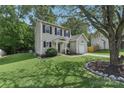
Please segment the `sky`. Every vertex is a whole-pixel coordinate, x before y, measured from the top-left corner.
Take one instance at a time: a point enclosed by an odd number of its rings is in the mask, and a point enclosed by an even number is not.
[[[68,14],[65,12],[68,12],[63,9],[55,8],[54,8],[53,12],[55,12],[53,13],[57,15],[61,13],[64,14]],[[57,24],[62,25],[60,24],[67,21],[67,18],[63,18],[59,17],[58,19],[57,17]],[[94,27],[91,25],[89,25],[88,30],[89,33],[94,33],[95,31]]]
[[[57,8],[55,8],[51,11],[53,11],[55,15],[58,15],[63,12],[64,15],[66,12],[67,11]],[[57,24],[60,24],[68,20],[65,18],[58,17],[56,21],[57,21]]]
[[[55,15],[58,15],[62,13],[64,15],[68,14],[67,13],[67,11],[63,9],[57,8],[55,8],[52,10]],[[65,18],[57,17],[56,24],[60,25],[68,20],[66,19],[68,18]],[[91,26],[93,25],[89,25],[88,30],[89,33],[94,33],[95,31],[93,27]],[[30,21],[27,16],[26,18],[25,16],[25,22],[29,24],[30,25],[31,25]]]

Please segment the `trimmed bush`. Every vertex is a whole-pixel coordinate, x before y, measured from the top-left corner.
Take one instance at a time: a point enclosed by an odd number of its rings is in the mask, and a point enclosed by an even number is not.
[[[48,48],[46,52],[46,56],[48,57],[52,57],[57,55],[57,53],[56,49],[52,48]]]

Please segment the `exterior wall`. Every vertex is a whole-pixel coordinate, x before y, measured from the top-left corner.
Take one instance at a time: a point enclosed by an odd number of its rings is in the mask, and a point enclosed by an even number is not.
[[[51,42],[52,43],[52,47],[55,48],[56,48],[55,38],[56,39],[60,39],[61,38],[65,39],[65,42],[68,43],[71,37],[72,36],[68,37],[65,37],[64,34],[64,30],[66,29],[62,29],[62,36],[58,35],[55,35],[55,30],[55,26],[50,25],[52,28],[52,34],[48,33],[43,33],[43,24],[48,25],[44,23],[43,23],[39,21],[36,23],[35,34],[35,52],[40,55],[41,55],[45,54],[46,50],[50,47],[43,47],[43,43],[44,41],[47,42]],[[61,45],[61,50],[59,51],[63,52],[65,47],[67,46],[63,43]],[[56,27],[56,28],[60,28],[61,27]]]
[[[40,55],[44,55],[46,51],[49,47],[50,46],[43,47],[43,43],[44,41],[47,42],[51,42],[53,48],[56,48],[58,51],[58,42],[60,45],[60,51],[61,53],[65,53],[65,51],[67,48],[67,44],[70,42],[70,49],[72,53],[80,54],[79,53],[79,44],[83,42],[84,50],[85,50],[84,53],[88,52],[87,51],[87,41],[84,36],[80,36],[76,41],[70,41],[71,38],[71,31],[70,33],[70,37],[64,36],[64,30],[67,30],[63,28],[62,29],[62,36],[60,35],[55,35],[55,27],[57,28],[61,28],[53,25],[50,25],[40,21],[37,21],[35,31],[35,52]],[[48,33],[43,33],[43,24],[48,25],[52,27],[52,34]]]
[[[98,45],[99,47],[99,49],[109,49],[109,44],[108,39],[101,34],[99,36],[95,37],[91,37],[91,45],[96,46]],[[104,44],[105,41],[105,46]]]
[[[76,53],[77,49],[76,48],[76,41],[71,41],[70,44],[70,49],[71,53],[77,54]]]
[[[36,54],[41,55],[42,51],[42,45],[41,47],[42,43],[41,40],[42,42],[42,35],[41,31],[42,27],[42,23],[38,22],[36,23],[35,34],[34,32],[35,36],[35,50]]]
[[[56,27],[52,26],[52,34],[48,33],[42,33],[42,43],[43,41],[50,42],[51,42],[56,39],[63,38],[67,40],[65,41],[69,41],[70,39],[71,38],[65,37],[64,38],[64,30],[62,30],[62,34],[63,36],[57,35],[55,35],[55,28]],[[44,48],[43,46],[43,51],[42,51],[44,55],[45,53],[45,51],[50,47],[46,47]],[[54,47],[55,49],[55,46]]]

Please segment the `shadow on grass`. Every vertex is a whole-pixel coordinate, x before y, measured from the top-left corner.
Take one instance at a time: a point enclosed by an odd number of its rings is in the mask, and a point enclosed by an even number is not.
[[[0,87],[8,87],[25,88],[54,88],[73,87],[77,88],[76,87],[80,88],[81,87],[98,87],[96,88],[103,87],[124,87],[124,85],[122,84],[113,82],[108,80],[109,81],[100,78],[84,69],[84,64],[85,66],[86,61],[89,61],[89,58],[82,62],[77,62],[70,60],[71,61],[56,62],[56,63],[52,61],[52,59],[48,61],[44,60],[43,62],[43,59],[40,63],[40,60],[35,66],[35,71],[33,67],[31,72],[25,69],[17,69],[16,73],[15,71],[3,73],[0,73]]]
[[[44,64],[39,62],[36,66],[38,70],[36,71],[38,72],[27,73],[29,72],[24,69],[17,70],[16,72],[1,73],[0,76],[0,87],[18,87],[23,88],[27,87],[40,88],[38,87],[51,88],[55,87],[57,88],[62,87],[60,88],[67,87],[90,87],[91,81],[93,81],[97,78],[94,75],[90,74],[86,74],[86,70],[82,68],[82,63],[77,62],[73,62],[68,61],[64,62],[53,64],[49,62],[44,63]],[[96,87],[95,85],[91,87]],[[88,75],[90,76],[87,76]]]
[[[10,55],[9,56],[2,58],[0,58],[0,65],[8,64],[21,61],[35,58],[36,57],[32,54],[26,53],[22,53],[18,54]]]

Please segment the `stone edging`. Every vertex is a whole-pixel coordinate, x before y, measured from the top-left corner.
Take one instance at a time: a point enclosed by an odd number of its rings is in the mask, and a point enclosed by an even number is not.
[[[120,76],[118,77],[117,77],[113,75],[104,74],[103,72],[95,71],[89,68],[88,65],[91,63],[89,62],[85,64],[85,68],[89,71],[95,74],[103,77],[107,79],[110,79],[116,81],[114,80],[124,82],[124,78]]]

